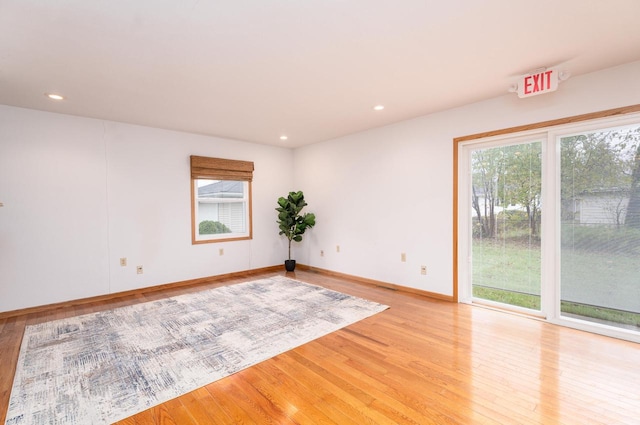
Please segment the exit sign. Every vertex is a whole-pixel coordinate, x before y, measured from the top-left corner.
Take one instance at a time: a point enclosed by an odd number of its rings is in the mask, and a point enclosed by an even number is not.
[[[559,71],[555,68],[543,69],[545,70],[525,75],[519,79],[517,92],[519,98],[523,98],[556,91],[558,87],[559,75]]]

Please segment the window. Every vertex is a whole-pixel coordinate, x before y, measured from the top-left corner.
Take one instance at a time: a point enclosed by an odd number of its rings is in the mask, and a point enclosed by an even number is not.
[[[192,234],[192,244],[248,239],[252,238],[251,211],[251,184],[254,167],[254,162],[195,156],[191,156]]]

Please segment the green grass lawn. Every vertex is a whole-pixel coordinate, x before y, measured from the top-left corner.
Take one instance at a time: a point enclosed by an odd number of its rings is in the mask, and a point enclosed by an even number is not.
[[[540,300],[540,296],[527,294],[500,289],[498,289],[474,285],[473,288],[473,296],[475,297],[507,304],[536,310],[540,310],[541,305]]]
[[[540,247],[532,244],[503,242],[473,240],[473,279],[474,285],[514,292],[540,296],[540,278],[541,270]]]
[[[634,312],[640,311],[640,265],[636,255],[591,253],[563,250],[562,257],[562,299],[561,308],[561,312],[599,321],[607,321],[640,327],[640,314]],[[532,309],[540,311],[540,273],[541,267],[540,248],[533,244],[473,240],[473,293],[475,297]]]

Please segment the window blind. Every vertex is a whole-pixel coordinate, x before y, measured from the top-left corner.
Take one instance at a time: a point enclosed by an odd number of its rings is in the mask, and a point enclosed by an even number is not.
[[[254,163],[250,161],[245,161],[206,157],[192,155],[190,158],[191,164],[191,177],[195,179],[225,180],[242,181],[252,181],[254,167]]]

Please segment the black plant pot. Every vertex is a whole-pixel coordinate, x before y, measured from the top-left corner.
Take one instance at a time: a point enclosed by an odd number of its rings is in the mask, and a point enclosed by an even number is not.
[[[293,272],[295,269],[296,264],[296,260],[285,260],[285,265],[286,271],[291,272]]]

